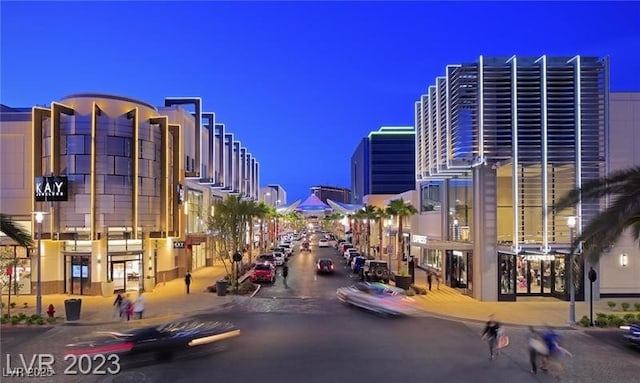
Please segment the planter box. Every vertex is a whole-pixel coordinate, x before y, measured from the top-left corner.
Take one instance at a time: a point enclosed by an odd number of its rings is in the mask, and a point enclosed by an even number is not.
[[[395,286],[402,289],[407,290],[410,288],[411,284],[411,277],[410,275],[406,276],[395,275]]]
[[[150,292],[154,289],[155,285],[155,281],[154,278],[145,278],[143,284],[143,288],[145,292]]]
[[[103,297],[111,297],[114,293],[115,283],[113,282],[102,282],[101,285],[101,293]]]

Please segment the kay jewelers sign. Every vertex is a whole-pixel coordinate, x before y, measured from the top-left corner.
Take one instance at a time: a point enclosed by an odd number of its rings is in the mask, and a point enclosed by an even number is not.
[[[65,176],[51,176],[49,177],[35,177],[35,201],[68,201],[68,178]]]

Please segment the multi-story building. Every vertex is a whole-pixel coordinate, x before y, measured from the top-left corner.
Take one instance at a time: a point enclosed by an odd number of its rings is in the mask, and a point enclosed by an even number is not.
[[[281,185],[277,184],[270,184],[264,187],[261,187],[260,191],[261,199],[268,205],[275,207],[276,209],[287,205],[287,194],[285,189]]]
[[[413,127],[382,127],[378,130],[370,132],[368,136],[362,139],[351,158],[351,202],[355,204],[365,203],[368,195],[392,195],[415,189],[415,132]]]
[[[0,117],[1,171],[3,181],[0,185],[2,212],[13,217],[42,239],[41,264],[43,293],[99,294],[105,282],[112,281],[116,290],[151,289],[155,283],[181,277],[188,271],[213,264],[213,253],[206,244],[213,233],[208,232],[206,222],[212,211],[212,203],[230,193],[257,200],[259,196],[258,163],[244,147],[224,130],[224,124],[216,124],[214,113],[203,112],[201,98],[166,98],[164,107],[156,107],[145,102],[120,96],[100,94],[76,94],[51,103],[50,107],[16,108],[3,107]],[[37,257],[22,260],[18,277],[25,293],[34,282],[30,279],[31,271],[38,267]],[[45,212],[42,223],[35,222],[35,211]]]
[[[323,202],[327,205],[327,199],[343,203],[350,203],[351,199],[351,193],[350,189],[333,186],[324,186],[315,186],[311,187],[311,192],[316,196]]]
[[[418,255],[420,265],[442,270],[446,284],[466,289],[474,298],[487,301],[515,300],[517,296],[529,295],[552,296],[568,300],[569,251],[571,239],[600,209],[599,203],[584,201],[570,210],[559,212],[551,209],[555,202],[568,191],[605,174],[609,125],[609,73],[607,60],[594,57],[481,57],[477,62],[447,66],[444,76],[438,77],[415,105],[416,137],[415,167],[420,197],[415,199],[421,213],[412,220],[412,254]],[[577,280],[577,299],[584,299],[584,271]],[[591,265],[583,262],[581,266],[588,271]]]

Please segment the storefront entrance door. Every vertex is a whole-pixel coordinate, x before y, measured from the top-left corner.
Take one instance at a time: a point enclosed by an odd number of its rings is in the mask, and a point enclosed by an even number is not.
[[[110,274],[114,284],[114,290],[117,292],[138,291],[143,287],[140,285],[141,277],[141,261],[137,259],[133,260],[115,260],[116,257],[112,257],[112,261],[110,263]]]
[[[518,262],[517,293],[520,295],[551,295],[555,290],[554,286],[555,284],[554,260],[550,259],[537,259],[532,257],[520,256]]]
[[[90,255],[70,255],[66,255],[65,279],[67,282],[65,286],[65,292],[81,295],[88,292],[91,286],[91,269],[90,271],[91,260]]]

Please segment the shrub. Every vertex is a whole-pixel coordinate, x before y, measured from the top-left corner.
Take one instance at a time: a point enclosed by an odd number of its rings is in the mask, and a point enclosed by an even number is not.
[[[50,317],[46,318],[47,323],[51,324],[55,324],[57,320],[57,318],[55,317]]]
[[[10,305],[11,308],[15,308],[16,306],[16,302],[11,302]]]
[[[621,306],[624,312],[625,310],[625,312],[629,309],[630,305],[628,302],[624,302],[620,304],[622,305]]]
[[[618,327],[624,324],[624,319],[620,317],[616,316],[613,316],[608,318],[609,320],[609,326]]]
[[[634,303],[635,311],[640,311],[640,303]]]
[[[30,317],[32,321],[36,321],[36,320],[41,318],[41,316],[36,314],[32,314]]]
[[[624,321],[627,323],[631,323],[635,322],[636,318],[636,315],[631,313],[629,313],[624,315]]]
[[[9,319],[4,316],[0,318],[0,324],[7,324],[9,321]]]
[[[604,328],[602,327],[607,327],[609,323],[608,324],[608,320],[606,316],[602,316],[604,317],[598,317],[597,322],[596,320],[596,325],[599,327]]]
[[[45,324],[45,320],[42,318],[40,318],[36,320],[36,323],[39,325],[43,325]]]
[[[611,310],[612,308],[612,311],[615,307],[616,306],[616,302],[612,301],[608,301],[607,303]]]
[[[585,315],[583,315],[579,322],[583,327],[589,327],[590,325],[590,318]]]

